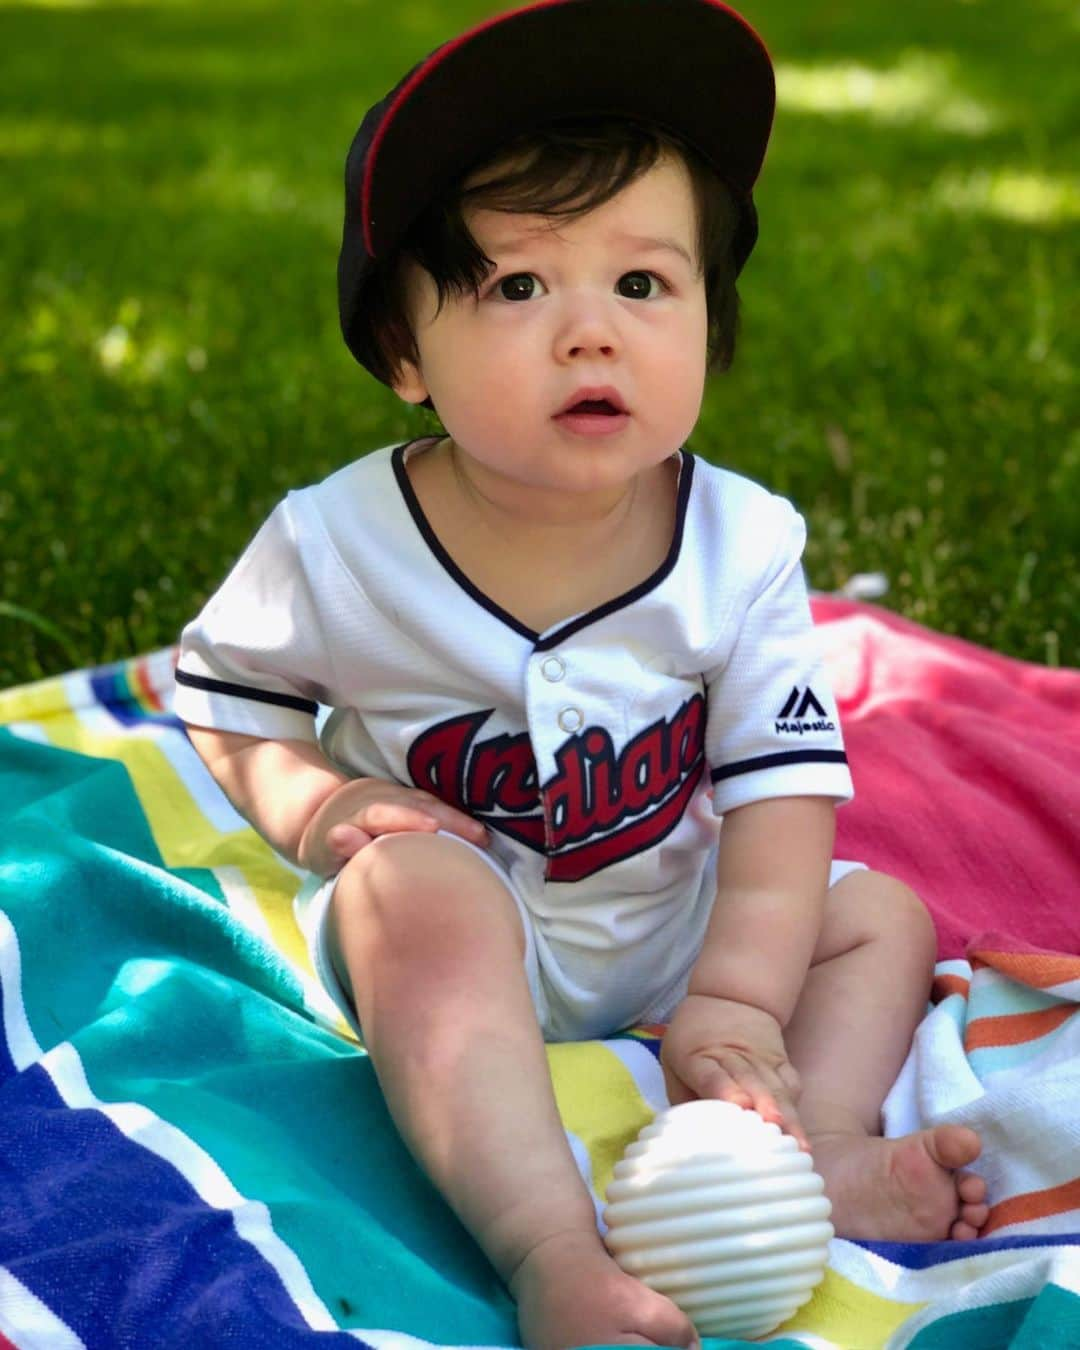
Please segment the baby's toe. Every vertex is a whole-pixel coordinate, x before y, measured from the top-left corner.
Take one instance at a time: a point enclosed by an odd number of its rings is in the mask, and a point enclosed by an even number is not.
[[[971,1225],[977,1231],[982,1229],[989,1217],[989,1207],[983,1203],[978,1204],[961,1204],[958,1221]]]
[[[958,1202],[958,1216],[951,1230],[951,1236],[956,1240],[971,1240],[977,1237],[989,1218],[989,1207],[986,1202],[987,1187],[984,1179],[976,1174],[969,1172],[958,1172],[955,1177]]]
[[[941,1166],[950,1170],[957,1170],[973,1162],[978,1156],[981,1150],[981,1140],[975,1131],[967,1127],[952,1125],[940,1125],[927,1132],[927,1146],[931,1157]]]
[[[961,1173],[957,1179],[957,1190],[961,1201],[970,1204],[982,1204],[986,1196],[986,1181],[976,1173]]]

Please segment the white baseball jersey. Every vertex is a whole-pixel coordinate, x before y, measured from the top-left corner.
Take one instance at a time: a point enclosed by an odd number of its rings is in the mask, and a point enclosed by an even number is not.
[[[852,790],[834,700],[818,654],[801,567],[805,525],[786,499],[681,450],[676,525],[668,556],[650,578],[619,597],[537,634],[488,598],[457,567],[429,527],[406,473],[405,459],[435,443],[429,438],[371,453],[315,486],[292,492],[271,514],[222,586],[182,635],[176,711],[187,722],[261,737],[315,740],[345,772],[386,778],[429,790],[488,824],[492,850],[530,911],[557,1038],[562,1004],[574,1035],[604,1034],[638,1019],[689,967],[699,950],[715,889],[716,816],[757,799],[797,795],[849,798]],[[580,1011],[603,988],[594,1026]],[[317,733],[318,704],[333,709]]]

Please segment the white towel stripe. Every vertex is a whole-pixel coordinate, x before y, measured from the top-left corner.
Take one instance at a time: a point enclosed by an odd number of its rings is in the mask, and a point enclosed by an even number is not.
[[[85,1343],[7,1269],[0,1267],[0,1332],[20,1350],[86,1350]]]
[[[206,1205],[230,1211],[238,1234],[251,1244],[275,1271],[304,1320],[315,1330],[337,1330],[337,1324],[317,1295],[298,1256],[274,1232],[269,1211],[262,1202],[249,1201],[238,1192],[218,1164],[186,1134],[137,1103],[103,1103],[90,1088],[81,1059],[71,1042],[62,1042],[43,1055],[28,1021],[22,996],[21,965],[17,935],[7,916],[0,910],[0,976],[3,982],[2,1010],[6,1037],[15,1066],[21,1071],[38,1062],[49,1075],[62,1100],[72,1109],[93,1109],[104,1115],[128,1138],[168,1163],[189,1183]],[[42,1350],[66,1350],[66,1343],[42,1342]],[[23,1341],[19,1350],[28,1350]]]

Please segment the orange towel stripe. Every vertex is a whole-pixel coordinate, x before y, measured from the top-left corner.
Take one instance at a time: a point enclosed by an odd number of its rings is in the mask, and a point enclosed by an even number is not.
[[[1080,978],[1080,958],[1062,954],[1034,952],[1001,952],[989,950],[980,950],[970,954],[973,968],[988,966],[1013,979],[1030,987],[1044,988]]]
[[[1038,1219],[1080,1208],[1080,1177],[1059,1186],[1015,1196],[1001,1202],[991,1208],[987,1223],[979,1235],[984,1236],[1004,1226]]]
[[[946,973],[935,976],[931,993],[931,1001],[936,1004],[953,994],[959,994],[966,998],[970,991],[970,982],[968,978],[957,974]]]
[[[1077,1005],[1063,1002],[1061,1005],[1036,1011],[977,1018],[968,1023],[964,1036],[964,1047],[967,1052],[984,1048],[1014,1045],[1037,1039],[1055,1029],[1078,1010]]]
[[[644,1024],[634,1025],[633,1031],[640,1036],[646,1036],[650,1038],[661,1039],[665,1034],[667,1027],[667,1023],[658,1023]]]
[[[133,672],[138,691],[145,703],[155,712],[163,711],[162,701],[150,681],[149,674],[144,661],[136,660],[133,664]]]

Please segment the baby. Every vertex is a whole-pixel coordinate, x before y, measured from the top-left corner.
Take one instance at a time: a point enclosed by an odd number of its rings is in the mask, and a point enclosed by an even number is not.
[[[375,451],[280,503],[182,641],[176,707],[214,778],[265,839],[311,874],[298,908],[319,977],[364,1041],[401,1135],[517,1299],[522,1343],[547,1350],[591,1343],[696,1345],[687,1317],[613,1264],[563,1132],[548,1075],[544,1041],[596,1038],[638,1022],[668,1022],[661,1062],[672,1102],[714,1096],[756,1109],[814,1152],[841,1235],[894,1240],[973,1239],[988,1215],[974,1132],[950,1125],[884,1141],[879,1111],[925,1008],[936,948],[924,907],[900,882],[832,858],[835,806],[852,795],[835,705],[814,642],[801,566],[804,524],[788,502],[687,450],[709,369],[731,364],[737,311],[736,278],[758,235],[752,192],[769,138],[775,92],[769,55],[745,21],[715,0],[548,0],[478,26],[425,59],[365,118],[349,153],[338,295],[344,337],[355,358],[407,402],[434,408],[446,432]]]

